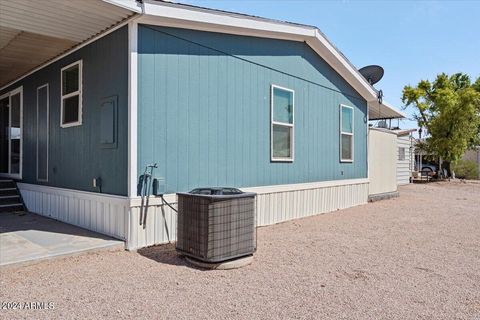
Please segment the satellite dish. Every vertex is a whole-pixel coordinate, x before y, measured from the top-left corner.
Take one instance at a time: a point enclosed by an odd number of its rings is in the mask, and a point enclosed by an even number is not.
[[[375,65],[369,65],[359,69],[359,71],[366,80],[372,85],[380,81],[382,78],[384,74],[384,70],[381,66]]]

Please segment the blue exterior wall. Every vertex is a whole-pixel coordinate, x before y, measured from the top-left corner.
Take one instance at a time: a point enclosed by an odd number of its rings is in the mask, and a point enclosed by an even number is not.
[[[299,42],[258,38],[153,26],[139,26],[138,74],[139,80],[138,113],[138,175],[142,174],[146,164],[157,162],[159,167],[153,175],[164,180],[166,192],[187,191],[195,187],[206,186],[231,186],[240,187],[285,184],[367,177],[367,102],[306,44]],[[291,163],[274,163],[270,159],[270,89],[272,83],[295,90],[295,160]],[[354,107],[355,146],[353,163],[341,163],[339,152],[339,104],[344,104]]]
[[[3,90],[0,95],[23,85],[23,182],[88,191],[100,191],[92,186],[92,178],[101,177],[103,182],[102,192],[112,194],[127,195],[128,157],[128,36],[127,27],[123,27],[32,74]],[[83,59],[83,125],[66,128],[60,128],[60,101],[61,97],[60,86],[61,68],[80,59]],[[49,127],[49,151],[48,182],[39,182],[36,178],[36,134],[37,130],[36,115],[36,87],[49,83],[50,120]],[[119,127],[116,148],[103,148],[100,143],[100,105],[105,97],[118,96],[117,121]]]

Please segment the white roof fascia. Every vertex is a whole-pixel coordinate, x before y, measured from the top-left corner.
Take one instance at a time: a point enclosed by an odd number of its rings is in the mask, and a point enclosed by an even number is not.
[[[132,11],[136,13],[142,13],[142,5],[134,0],[102,0],[102,1],[122,8],[125,9]]]
[[[230,13],[212,9],[207,9],[171,3],[159,2],[153,2],[146,0],[144,2],[144,13],[147,15],[173,19],[186,22],[195,22],[203,24],[210,24],[248,30],[253,30],[270,32],[275,33],[281,33],[304,36],[313,36],[316,28],[307,26],[279,22],[272,20],[234,13]]]
[[[245,20],[245,16],[241,18],[216,14],[201,12],[197,12],[176,7],[175,8],[169,7],[165,10],[159,10],[158,5],[150,6],[146,4],[145,13],[138,22],[144,24],[181,28],[212,32],[268,38],[299,41],[304,41],[309,37],[314,36],[314,29],[307,30],[294,26],[290,26],[284,27],[278,24],[273,24],[269,22],[255,20],[251,21]],[[152,11],[156,14],[151,14],[151,8],[157,9]]]
[[[374,89],[348,61],[323,35],[317,28],[315,31],[316,35],[313,41],[307,41],[307,44],[311,47],[333,68],[353,87],[368,101],[373,101],[377,100],[377,93]]]

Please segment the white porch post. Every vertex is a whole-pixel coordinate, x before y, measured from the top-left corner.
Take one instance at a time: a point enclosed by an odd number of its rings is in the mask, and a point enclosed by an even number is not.
[[[138,98],[137,94],[138,86],[138,76],[137,67],[138,59],[137,55],[138,41],[138,25],[136,21],[131,21],[128,25],[128,51],[128,112],[128,197],[131,198],[136,197],[137,164],[137,110]]]

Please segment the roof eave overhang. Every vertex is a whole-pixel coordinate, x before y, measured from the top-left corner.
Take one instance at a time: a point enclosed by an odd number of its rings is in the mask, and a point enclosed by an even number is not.
[[[417,131],[417,129],[406,129],[408,130],[403,130],[397,131],[397,136],[406,136],[411,134],[412,133]]]
[[[369,103],[369,120],[374,120],[397,119],[403,119],[407,117],[403,112],[399,111],[390,104],[384,101],[381,102],[377,101],[373,101]]]

